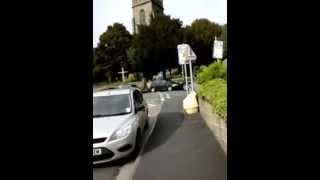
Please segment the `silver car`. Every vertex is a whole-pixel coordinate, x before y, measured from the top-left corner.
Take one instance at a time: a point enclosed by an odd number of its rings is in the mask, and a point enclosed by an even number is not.
[[[141,93],[137,88],[131,87],[123,88],[101,91],[93,94],[93,164],[103,163],[115,160],[129,155],[139,150],[141,144],[141,140],[145,130],[148,128],[148,108],[146,102],[145,102]]]

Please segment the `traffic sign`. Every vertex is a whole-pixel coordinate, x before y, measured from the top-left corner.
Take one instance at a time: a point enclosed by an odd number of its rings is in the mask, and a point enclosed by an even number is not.
[[[213,54],[213,58],[215,58],[222,59],[223,57],[223,41],[214,40],[216,41],[214,41]]]
[[[177,46],[178,52],[179,63],[180,65],[189,63],[189,61],[194,61],[198,58],[197,57],[196,55],[188,44],[180,44]]]

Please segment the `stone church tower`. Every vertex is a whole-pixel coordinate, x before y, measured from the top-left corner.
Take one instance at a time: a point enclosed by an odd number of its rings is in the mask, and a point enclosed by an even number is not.
[[[163,13],[163,0],[132,0],[133,20],[132,22],[133,26],[133,30],[134,34],[137,33],[138,33],[138,25],[149,25],[150,21],[150,17],[151,15],[153,16],[162,15]]]

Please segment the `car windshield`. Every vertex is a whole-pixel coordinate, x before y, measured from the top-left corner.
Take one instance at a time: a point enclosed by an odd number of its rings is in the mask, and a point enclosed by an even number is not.
[[[121,95],[103,96],[93,97],[93,117],[103,117],[108,116],[121,115],[131,113],[131,110],[130,99],[129,95],[125,94],[126,95]]]

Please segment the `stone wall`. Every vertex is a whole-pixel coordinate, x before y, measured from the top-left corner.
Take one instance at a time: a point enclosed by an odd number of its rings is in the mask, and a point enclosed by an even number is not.
[[[226,155],[227,153],[227,127],[226,122],[218,117],[212,110],[212,105],[208,103],[205,99],[201,98],[199,98],[199,107],[200,113],[202,117],[203,118],[210,129],[219,142]]]

